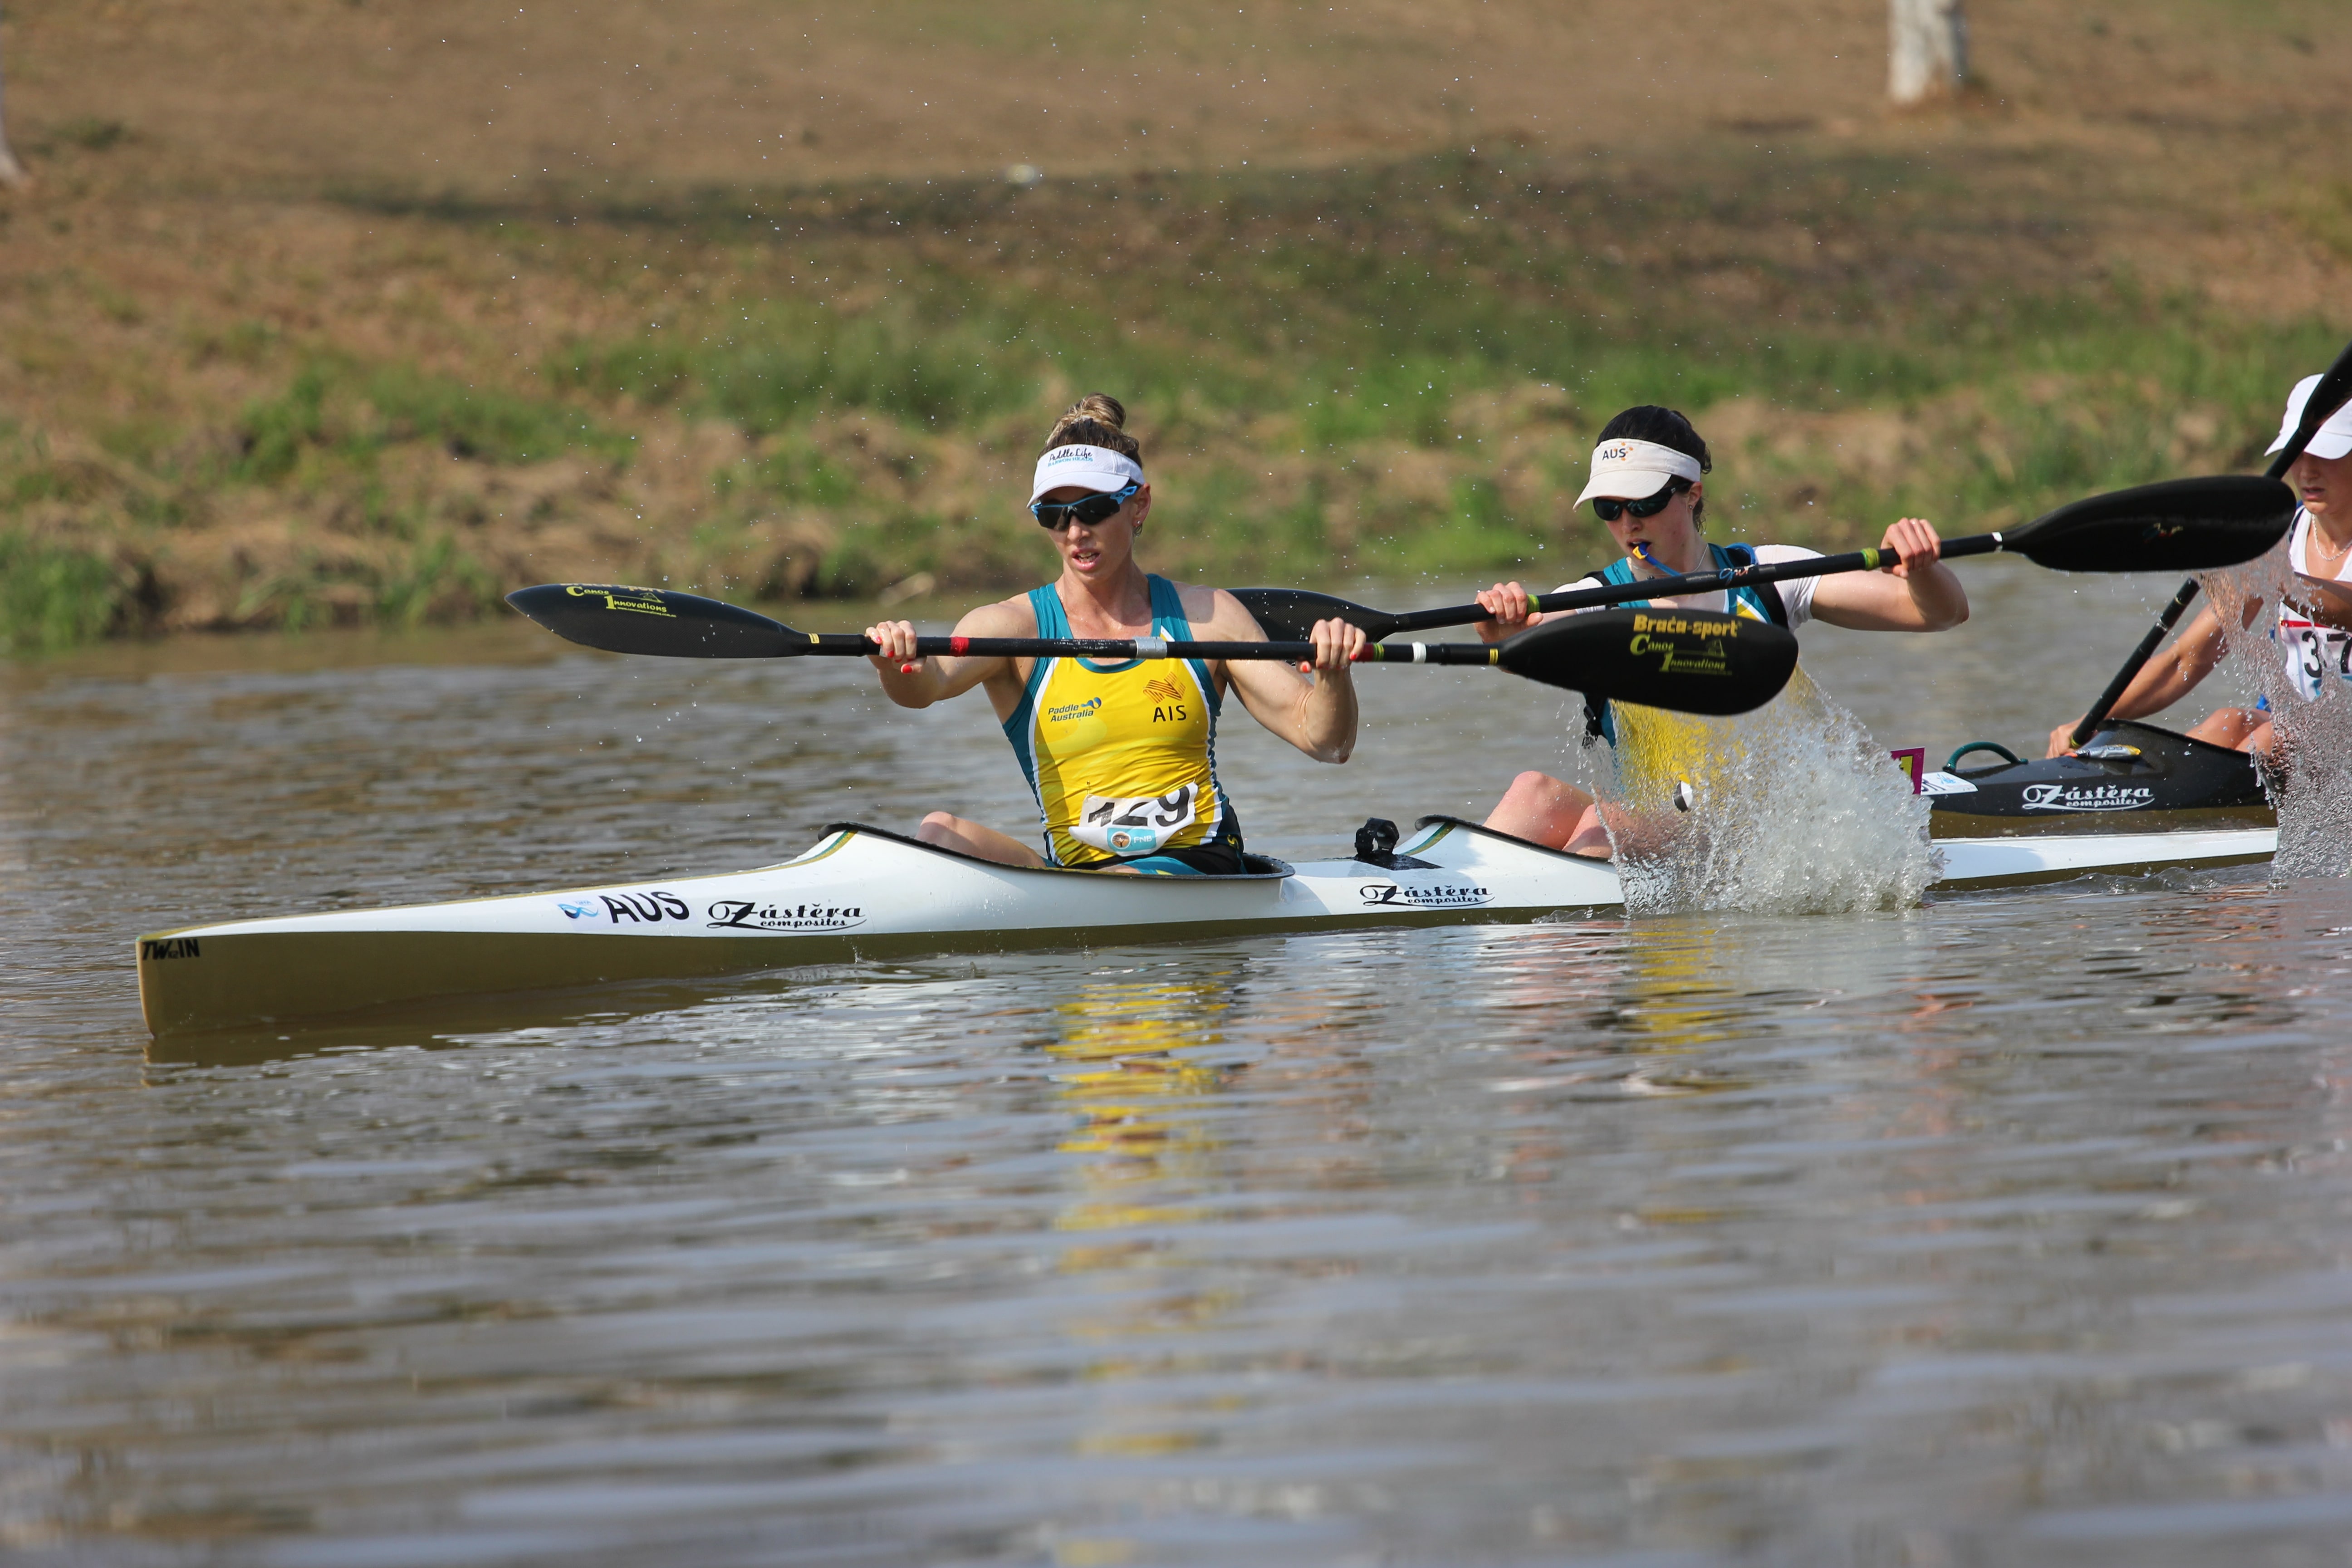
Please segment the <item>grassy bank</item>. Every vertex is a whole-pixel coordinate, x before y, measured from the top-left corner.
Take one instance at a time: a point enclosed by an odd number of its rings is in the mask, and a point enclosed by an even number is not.
[[[1308,582],[1342,573],[1556,572],[1597,559],[1603,536],[1568,509],[1599,424],[1623,404],[1659,400],[1691,411],[1717,450],[1714,515],[1724,536],[1848,545],[1910,511],[1963,529],[1999,526],[2091,490],[2252,462],[2289,381],[2340,348],[2341,324],[2237,309],[2137,267],[2101,220],[2130,201],[2080,171],[1991,151],[1895,158],[1834,145],[1717,154],[1703,174],[1455,153],[1345,170],[1109,177],[1017,189],[997,182],[875,184],[599,205],[560,191],[492,204],[371,192],[268,206],[123,202],[108,195],[109,142],[75,151],[86,182],[9,214],[32,261],[0,312],[9,358],[54,395],[0,418],[0,638],[19,650],[152,629],[421,621],[479,615],[517,583],[562,577],[664,581],[742,598],[870,595],[909,584],[968,594],[1035,580],[1048,558],[1021,506],[1029,460],[1055,408],[1097,387],[1127,400],[1158,486],[1151,562],[1222,581]]]

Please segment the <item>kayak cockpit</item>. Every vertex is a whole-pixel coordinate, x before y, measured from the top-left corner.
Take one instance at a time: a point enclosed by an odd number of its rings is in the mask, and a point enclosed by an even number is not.
[[[1013,873],[1098,879],[1107,871],[1060,866],[1016,867],[923,841],[918,837],[866,824],[844,821],[826,824],[823,832],[836,837],[790,865],[803,865],[829,852],[855,834],[884,839],[947,859]],[[1274,858],[1244,851],[1242,858],[1246,869],[1240,873],[1210,874],[1177,879],[1182,882],[1207,881],[1224,883],[1278,880],[1296,875],[1291,864]]]

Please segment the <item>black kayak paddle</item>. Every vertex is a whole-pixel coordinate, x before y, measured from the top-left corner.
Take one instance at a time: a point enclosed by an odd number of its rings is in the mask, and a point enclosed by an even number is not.
[[[1717,614],[1626,610],[1545,623],[1497,644],[1375,644],[1363,650],[1363,662],[1492,666],[1539,683],[1607,699],[1692,713],[1723,715],[1748,711],[1777,696],[1795,668],[1798,642],[1789,631],[1760,622]],[[506,596],[514,608],[570,641],[610,652],[671,657],[736,658],[874,655],[880,647],[861,634],[807,634],[734,605],[697,595],[641,587],[560,584],[526,587]],[[917,638],[918,656],[1041,658],[1075,657],[1108,662],[1160,658],[1310,661],[1315,650],[1307,641],[1185,641],[1147,637],[1120,639],[992,638],[929,636]]]
[[[2086,498],[2013,529],[1944,541],[1944,559],[1996,552],[2021,554],[2043,566],[2067,571],[2200,570],[2235,564],[2260,555],[2282,536],[2293,517],[2294,495],[2273,478],[2220,476],[2168,481]],[[1573,610],[1806,577],[1875,569],[1895,563],[1890,552],[1869,550],[1529,596],[1531,614]],[[1476,604],[1393,615],[1300,589],[1253,588],[1234,591],[1271,637],[1303,636],[1317,620],[1339,618],[1358,626],[1376,640],[1404,631],[1468,625],[1488,617]]]

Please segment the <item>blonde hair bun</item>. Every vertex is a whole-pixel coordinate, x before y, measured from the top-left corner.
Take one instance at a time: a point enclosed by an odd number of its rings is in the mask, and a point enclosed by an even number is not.
[[[1140,443],[1123,430],[1127,413],[1119,400],[1105,393],[1089,393],[1065,410],[1057,419],[1041,452],[1076,445],[1102,447],[1140,462]]]

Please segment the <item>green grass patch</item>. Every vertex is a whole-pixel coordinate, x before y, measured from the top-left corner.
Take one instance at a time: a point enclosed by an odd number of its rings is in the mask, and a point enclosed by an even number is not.
[[[2150,298],[2129,283],[1962,278],[1933,258],[1965,178],[1872,155],[1834,154],[1802,169],[1723,169],[1709,183],[1680,174],[1641,195],[1609,178],[1452,156],[1352,171],[1079,183],[1007,197],[1000,188],[879,187],[781,197],[742,222],[685,211],[663,216],[731,258],[727,284],[660,309],[658,328],[568,342],[542,369],[563,395],[724,420],[781,447],[756,475],[777,503],[889,514],[907,561],[844,542],[848,579],[929,569],[922,518],[995,506],[979,498],[894,494],[887,476],[812,444],[824,420],[872,415],[911,437],[1018,458],[1043,434],[1058,394],[1101,388],[1127,400],[1154,464],[1180,461],[1181,479],[1159,488],[1161,549],[1184,531],[1224,562],[1273,563],[1296,579],[1334,570],[1481,570],[1526,563],[1535,546],[1606,548],[1597,526],[1567,515],[1599,426],[1621,406],[1658,402],[1690,412],[1717,444],[1717,516],[1744,535],[1832,545],[1872,537],[1906,510],[1963,527],[1974,517],[2030,515],[2084,493],[2248,462],[2286,384],[2336,351],[2332,326],[2239,321],[2194,298]],[[583,263],[625,283],[638,252],[619,242]],[[1821,262],[1790,234],[1838,241],[1861,261]],[[1451,470],[1405,482],[1400,447]],[[2000,215],[2029,248],[2045,214]]]
[[[1034,396],[1040,361],[1025,345],[1003,341],[1008,323],[898,300],[852,315],[816,302],[769,307],[697,334],[661,328],[619,342],[578,341],[549,359],[544,371],[554,385],[607,397],[625,395],[649,406],[681,405],[687,412],[727,419],[755,434],[774,434],[825,412],[859,409],[925,426],[952,425],[1024,405]]]
[[[633,438],[567,404],[459,382],[398,364],[367,367],[314,363],[297,372],[281,393],[248,403],[238,418],[232,479],[253,484],[287,480],[309,458],[364,467],[373,456],[394,445],[420,441],[435,443],[459,458],[497,464],[529,464],[578,449],[612,461],[626,458]]]
[[[0,531],[0,644],[13,653],[54,653],[98,639],[116,627],[125,594],[115,570],[105,561],[86,552],[34,539],[16,531]]]

